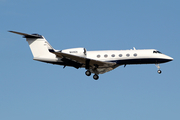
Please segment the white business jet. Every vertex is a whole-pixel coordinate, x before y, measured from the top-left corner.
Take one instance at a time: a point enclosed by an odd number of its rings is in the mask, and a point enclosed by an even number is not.
[[[135,48],[130,50],[115,50],[95,51],[88,51],[87,52],[85,48],[74,48],[62,50],[55,50],[48,42],[44,37],[38,34],[29,34],[12,31],[8,31],[10,32],[21,35],[26,39],[29,45],[31,50],[34,57],[33,59],[38,61],[55,64],[59,65],[63,65],[64,67],[69,66],[77,68],[85,68],[87,71],[84,73],[88,76],[92,75],[90,73],[94,73],[93,79],[98,80],[99,76],[97,75],[105,73],[114,69],[119,66],[124,65],[124,68],[126,65],[137,64],[153,64],[157,65],[159,75],[161,72],[159,64],[161,63],[165,63],[173,60],[173,58],[166,55],[154,49],[150,49],[136,50]]]

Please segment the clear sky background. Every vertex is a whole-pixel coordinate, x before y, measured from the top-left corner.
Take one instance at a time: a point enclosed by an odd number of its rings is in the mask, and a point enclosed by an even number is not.
[[[57,1],[53,0],[0,0],[0,51],[1,55],[0,64],[0,120],[180,120],[180,6],[180,0],[91,0],[87,1],[83,0],[61,0]],[[96,81],[91,77],[85,76],[85,69],[78,69],[67,67],[63,70],[63,66],[53,65],[34,61],[28,45],[24,38],[18,35],[7,32],[8,30],[12,30],[27,33],[37,33],[43,35],[55,49],[62,49],[78,47],[84,47],[88,50],[119,50],[136,48],[137,49],[156,49],[174,58],[174,61],[160,65],[163,74],[157,74],[157,69],[155,65],[128,65],[125,67],[121,66],[116,69],[105,74],[100,75],[100,79]]]

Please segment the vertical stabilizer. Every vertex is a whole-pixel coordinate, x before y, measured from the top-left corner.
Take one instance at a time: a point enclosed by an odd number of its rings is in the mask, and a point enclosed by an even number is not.
[[[29,34],[12,31],[8,31],[10,32],[21,35],[23,35],[24,38],[26,38],[26,40],[28,43],[33,55],[35,60],[41,60],[39,61],[43,60],[43,58],[53,59],[57,57],[54,54],[50,53],[48,49],[53,49],[53,48],[44,37],[38,34]]]
[[[42,36],[42,38],[26,38],[27,41],[34,57],[35,58],[45,57],[49,57],[54,56],[53,54],[49,52],[48,48],[53,49],[46,39]]]

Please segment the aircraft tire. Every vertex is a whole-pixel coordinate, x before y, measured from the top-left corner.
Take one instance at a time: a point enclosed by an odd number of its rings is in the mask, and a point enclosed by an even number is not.
[[[100,77],[96,74],[92,77],[96,80],[100,79],[98,78]]]
[[[163,72],[160,70],[156,71],[160,74]]]
[[[92,73],[88,70],[84,73],[88,76],[92,75],[90,74]]]

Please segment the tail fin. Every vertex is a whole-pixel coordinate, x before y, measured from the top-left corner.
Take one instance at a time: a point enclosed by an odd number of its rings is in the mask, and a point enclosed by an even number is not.
[[[53,48],[44,37],[38,34],[31,34],[33,35],[29,34],[23,33],[12,31],[8,31],[10,32],[21,35],[23,35],[26,40],[28,43],[34,57],[34,59],[39,58],[50,58],[54,57],[54,54],[50,53],[48,49],[53,49]]]

